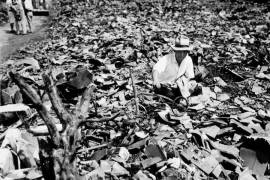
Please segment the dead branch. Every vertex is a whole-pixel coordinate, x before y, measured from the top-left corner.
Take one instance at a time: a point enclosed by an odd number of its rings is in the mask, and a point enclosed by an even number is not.
[[[46,108],[43,104],[40,98],[37,93],[31,86],[26,83],[22,76],[21,76],[17,73],[10,72],[9,74],[12,79],[19,87],[22,93],[23,94],[29,98],[32,103],[42,119],[43,119],[48,128],[51,138],[55,146],[59,147],[60,145],[60,136],[54,123],[51,117]]]
[[[94,150],[102,148],[109,146],[109,143],[105,143],[107,144],[104,144],[92,147],[79,150],[77,153],[82,153],[82,152]]]
[[[135,84],[134,79],[132,72],[131,68],[130,70],[129,68],[130,76],[132,83],[133,91],[135,100],[136,108],[136,115],[140,114],[139,113],[139,106],[137,92]]]
[[[137,95],[142,96],[140,95],[149,96],[155,96],[160,97],[169,101],[173,103],[175,101],[170,98],[159,94],[147,93],[141,93]]]
[[[121,113],[119,112],[113,115],[114,116],[98,119],[86,119],[81,121],[78,126],[80,126],[85,125],[83,124],[90,122],[88,123],[100,122],[104,122],[111,121],[118,117]]]
[[[62,129],[65,129],[66,125],[72,121],[72,117],[70,113],[66,110],[57,92],[56,86],[55,86],[53,81],[51,77],[49,75],[45,74],[43,74],[43,80],[45,84],[45,89],[47,93],[52,104],[53,109],[55,112],[57,116],[62,124],[64,128]]]

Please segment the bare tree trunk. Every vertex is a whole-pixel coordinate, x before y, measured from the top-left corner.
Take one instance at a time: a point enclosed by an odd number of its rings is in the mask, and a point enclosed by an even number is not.
[[[78,180],[78,172],[76,166],[75,156],[76,152],[76,143],[78,140],[79,126],[85,121],[88,114],[88,109],[90,104],[91,96],[95,87],[91,85],[86,89],[77,105],[76,110],[74,114],[69,113],[65,108],[57,92],[57,90],[52,79],[48,74],[44,74],[43,78],[45,85],[45,89],[49,97],[52,104],[53,109],[62,124],[64,129],[61,134],[58,132],[54,123],[51,116],[42,102],[36,91],[17,73],[10,72],[10,76],[14,82],[18,85],[22,93],[30,99],[34,107],[38,112],[40,116],[48,127],[49,132],[53,145],[50,150],[48,159],[53,160],[53,172],[48,172],[48,174],[53,173],[45,177],[46,179],[51,180],[55,179],[58,180]],[[51,169],[49,167],[43,169]],[[52,163],[45,163],[49,165]]]

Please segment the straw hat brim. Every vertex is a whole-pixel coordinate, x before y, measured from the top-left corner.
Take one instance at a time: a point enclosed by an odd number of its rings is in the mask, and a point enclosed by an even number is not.
[[[171,48],[175,51],[190,51],[193,49],[190,47],[179,47],[171,46]]]

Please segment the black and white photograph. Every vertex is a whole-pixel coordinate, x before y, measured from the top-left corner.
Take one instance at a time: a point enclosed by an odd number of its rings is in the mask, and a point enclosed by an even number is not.
[[[0,0],[0,180],[270,180],[270,0]]]

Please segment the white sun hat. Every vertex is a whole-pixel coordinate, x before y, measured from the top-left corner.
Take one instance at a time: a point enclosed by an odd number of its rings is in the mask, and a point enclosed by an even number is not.
[[[181,35],[183,36],[178,37],[175,41],[175,45],[173,46],[171,46],[174,51],[191,51],[192,49],[190,46],[190,42],[188,37]]]

